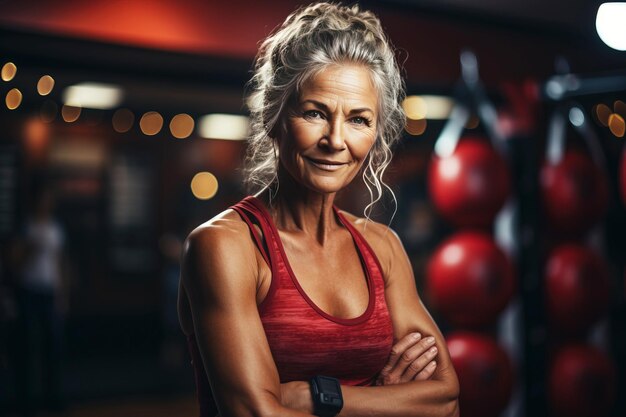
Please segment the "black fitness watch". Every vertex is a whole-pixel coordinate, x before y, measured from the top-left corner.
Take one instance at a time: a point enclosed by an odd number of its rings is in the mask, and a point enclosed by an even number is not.
[[[334,417],[340,412],[343,406],[343,400],[340,383],[338,379],[319,375],[312,378],[310,382],[314,408],[314,415],[321,417]]]

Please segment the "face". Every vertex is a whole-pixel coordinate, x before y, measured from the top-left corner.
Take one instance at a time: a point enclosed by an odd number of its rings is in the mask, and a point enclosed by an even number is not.
[[[299,96],[290,111],[287,119],[285,132],[279,135],[280,161],[288,173],[300,183],[312,191],[323,193],[334,193],[348,185],[357,174],[376,139],[376,128],[378,97],[367,68],[355,65],[336,65],[325,69],[303,85]]]

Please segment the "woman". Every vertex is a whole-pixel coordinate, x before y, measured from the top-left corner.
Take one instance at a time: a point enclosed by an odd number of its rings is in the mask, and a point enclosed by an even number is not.
[[[386,226],[342,212],[333,205],[336,194],[360,174],[379,199],[382,192],[381,176],[390,159],[390,147],[398,138],[405,119],[399,104],[404,92],[394,55],[376,17],[367,11],[321,3],[296,11],[260,46],[249,104],[253,120],[253,134],[249,147],[248,180],[263,189],[254,197],[249,197],[191,232],[184,249],[178,310],[183,330],[188,337],[196,371],[202,416],[317,416],[458,416],[458,383],[442,336],[418,297],[409,260],[397,236]]]

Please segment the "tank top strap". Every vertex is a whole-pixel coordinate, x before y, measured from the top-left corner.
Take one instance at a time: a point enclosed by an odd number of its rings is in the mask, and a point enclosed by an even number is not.
[[[362,256],[367,260],[372,260],[374,265],[378,270],[382,277],[383,270],[381,266],[380,262],[376,254],[366,240],[362,235],[352,224],[340,211],[337,207],[333,205],[333,209],[343,224],[349,231],[354,238],[357,245]]]
[[[248,225],[255,243],[264,259],[271,268],[273,264],[272,259],[272,251],[268,249],[272,246],[269,243],[273,238],[268,221],[265,217],[265,213],[252,203],[254,197],[249,196],[232,206],[230,207],[237,212]],[[260,226],[263,236],[263,237],[260,236],[255,226],[256,225]]]

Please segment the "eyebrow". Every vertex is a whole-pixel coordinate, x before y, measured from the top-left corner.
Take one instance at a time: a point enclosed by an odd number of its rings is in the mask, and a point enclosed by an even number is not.
[[[310,99],[306,100],[304,100],[299,104],[302,105],[306,103],[311,103],[315,105],[323,110],[328,112],[329,110],[328,106],[325,104],[316,100]],[[364,108],[358,108],[350,110],[351,111],[347,114],[356,114],[365,112],[369,112],[374,113],[373,110],[367,107],[362,107]]]

